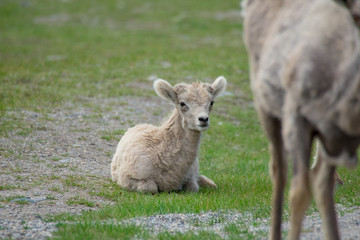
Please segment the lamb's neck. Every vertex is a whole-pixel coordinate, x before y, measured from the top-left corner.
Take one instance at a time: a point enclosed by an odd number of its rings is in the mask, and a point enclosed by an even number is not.
[[[165,132],[165,137],[174,138],[169,141],[173,142],[176,141],[176,145],[178,145],[181,150],[183,150],[197,153],[201,138],[201,132],[199,131],[191,130],[187,128],[188,127],[182,125],[182,121],[180,115],[176,109],[172,112],[172,113],[170,117],[168,119],[162,126]]]

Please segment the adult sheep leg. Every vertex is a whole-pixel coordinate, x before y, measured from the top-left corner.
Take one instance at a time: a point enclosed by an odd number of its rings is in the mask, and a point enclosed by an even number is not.
[[[319,140],[317,140],[316,143],[316,154],[314,160],[315,160],[313,164],[312,169],[318,168],[319,162]],[[334,174],[334,180],[336,184],[343,185],[344,183],[341,178],[337,171],[335,171]]]
[[[299,239],[301,231],[303,218],[306,210],[310,202],[311,198],[310,184],[309,180],[310,174],[309,165],[311,152],[312,136],[311,128],[308,122],[296,111],[296,107],[292,108],[287,102],[284,113],[283,120],[284,127],[283,132],[283,136],[287,153],[288,153],[292,160],[293,166],[293,176],[289,196],[291,212],[291,225],[290,232],[287,239]]]
[[[282,210],[283,199],[287,176],[287,163],[284,155],[284,147],[281,132],[281,121],[265,113],[259,106],[257,110],[263,127],[266,134],[270,141],[270,158],[269,167],[270,173],[272,180],[273,189],[272,200],[272,211],[271,228],[270,239],[281,239],[281,232]]]
[[[326,239],[339,239],[339,233],[337,225],[336,213],[333,198],[335,170],[335,166],[330,166],[326,161],[326,155],[322,146],[319,146],[318,151],[318,161],[312,172],[312,181],[315,200],[319,209],[320,213],[322,217],[325,236]]]

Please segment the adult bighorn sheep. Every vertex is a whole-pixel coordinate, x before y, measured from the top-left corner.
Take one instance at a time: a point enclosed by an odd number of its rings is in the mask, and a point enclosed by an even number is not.
[[[141,124],[129,129],[120,140],[115,154],[112,159],[111,168],[112,181],[115,181],[122,187],[129,190],[147,193],[156,193],[160,191],[185,190],[195,192],[199,191],[199,186],[206,186],[216,188],[215,182],[202,175],[199,176],[199,166],[197,156],[200,143],[201,133],[209,128],[209,113],[217,96],[225,90],[227,80],[223,77],[219,77],[211,84],[200,83],[186,84],[183,83],[172,86],[166,81],[161,79],[154,82],[154,89],[159,96],[172,103],[175,107],[174,111],[168,119],[160,126],[155,126],[147,124]]]
[[[303,217],[313,194],[321,215],[326,239],[339,239],[339,234],[333,197],[334,185],[334,173],[337,166],[355,167],[357,163],[357,148],[360,143],[360,46],[359,31],[349,10],[333,0],[250,0],[246,4],[246,10],[244,20],[244,39],[249,55],[251,84],[257,111],[264,130],[270,141],[271,162],[269,166],[273,183],[272,222],[270,239],[281,239],[281,223],[283,195],[287,177],[287,154],[292,160],[293,176],[289,197],[291,212],[289,239],[299,239]],[[319,156],[318,163],[314,169],[310,170],[311,147],[315,137],[319,140]]]

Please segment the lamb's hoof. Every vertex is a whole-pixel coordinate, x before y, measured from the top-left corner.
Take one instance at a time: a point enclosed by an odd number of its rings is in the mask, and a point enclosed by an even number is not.
[[[184,184],[182,188],[184,191],[191,192],[195,192],[195,193],[199,191],[199,187],[198,183],[194,182],[187,182],[189,183]]]
[[[137,189],[135,189],[139,192],[146,194],[157,194],[158,192],[158,187],[155,182],[154,182],[150,180],[139,180],[138,182]]]
[[[209,187],[215,189],[217,189],[217,187],[215,183],[210,179],[203,175],[200,175],[198,178],[198,183],[200,186]]]

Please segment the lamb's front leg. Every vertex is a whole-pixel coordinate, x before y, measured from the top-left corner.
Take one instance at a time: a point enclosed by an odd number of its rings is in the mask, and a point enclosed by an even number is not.
[[[186,180],[182,188],[184,190],[196,192],[198,192],[200,186],[201,187],[208,187],[216,189],[217,187],[215,183],[210,179],[203,175],[199,175],[199,167],[198,160],[196,159],[188,171],[185,178]]]
[[[199,190],[198,178],[199,170],[198,159],[195,159],[195,160],[189,168],[184,177],[183,183],[181,187],[182,190],[194,192],[198,192]]]
[[[184,182],[182,189],[185,191],[194,192],[198,192],[199,190],[199,186],[196,181],[190,181],[185,183]]]

